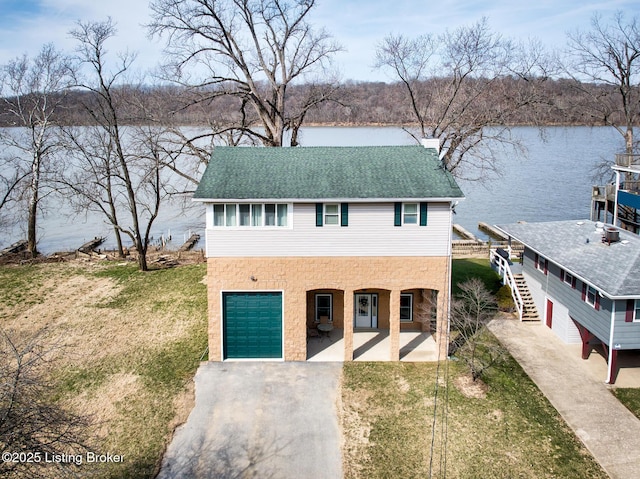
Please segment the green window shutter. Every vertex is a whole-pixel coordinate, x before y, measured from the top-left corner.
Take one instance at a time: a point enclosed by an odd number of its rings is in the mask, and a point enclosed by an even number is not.
[[[323,204],[321,203],[316,203],[316,226],[318,227],[322,227],[323,225]]]
[[[344,227],[348,226],[348,203],[341,203],[341,226]]]
[[[401,226],[402,222],[401,223],[402,209],[402,203],[398,202],[394,204],[394,226]]]
[[[427,226],[427,204],[426,202],[422,202],[421,204],[420,202],[420,215],[419,222],[420,226]]]

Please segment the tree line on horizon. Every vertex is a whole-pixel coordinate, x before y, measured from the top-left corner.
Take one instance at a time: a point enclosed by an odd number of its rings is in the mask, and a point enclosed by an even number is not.
[[[214,118],[221,123],[235,116],[239,117],[242,105],[241,100],[231,97],[220,97],[213,101],[202,103],[192,101],[193,92],[186,87],[169,85],[154,86],[142,85],[126,85],[114,87],[112,94],[122,105],[123,125],[134,125],[162,121],[163,117],[171,117],[171,124],[208,127]],[[306,126],[413,126],[416,122],[402,98],[404,94],[402,82],[358,81],[349,80],[340,84],[333,98],[319,105],[308,113],[305,120]],[[556,79],[547,79],[542,87],[541,101],[523,107],[509,117],[489,126],[607,126],[611,123],[623,124],[625,120],[620,112],[613,112],[608,117],[597,112],[594,98],[610,97],[612,102],[616,94],[615,87],[560,78]],[[62,95],[60,107],[52,118],[58,125],[73,126],[90,126],[96,124],[86,106],[99,103],[97,94],[80,90],[72,90]],[[507,102],[527,85],[527,80],[510,77],[499,79],[501,96],[493,99],[496,103]],[[6,98],[4,104],[0,104],[0,127],[12,127],[17,126],[8,106],[13,101]],[[140,115],[134,105],[128,103],[127,98],[135,97],[154,106],[156,110],[151,116]],[[309,85],[302,84],[289,86],[289,101],[301,102]],[[423,88],[428,89],[435,83],[451,80],[445,78],[425,80]],[[261,124],[256,114],[248,123],[252,126]],[[636,118],[634,126],[640,126],[640,121]],[[483,105],[473,105],[480,110]]]
[[[77,46],[71,54],[46,44],[34,58],[19,57],[0,68],[0,126],[22,127],[0,129],[0,224],[24,223],[29,254],[37,256],[37,218],[52,198],[69,202],[78,211],[99,211],[113,228],[120,255],[124,253],[124,236],[138,253],[139,268],[145,271],[150,229],[163,203],[170,197],[193,190],[214,145],[298,146],[303,125],[398,125],[416,139],[433,137],[440,141],[442,166],[458,178],[477,179],[499,172],[497,159],[505,151],[517,157],[527,149],[510,131],[516,125],[608,125],[621,133],[627,153],[635,150],[633,131],[640,114],[640,29],[637,19],[618,14],[607,20],[595,14],[589,28],[569,35],[565,53],[547,52],[538,41],[518,42],[492,30],[486,18],[436,35],[428,33],[414,37],[390,34],[376,46],[374,67],[394,78],[390,83],[342,81],[333,66],[333,56],[343,48],[324,29],[311,23],[317,0],[152,0],[148,34],[166,41],[166,60],[152,79],[133,81],[135,54],[109,52],[107,46],[118,30],[112,20],[79,22],[70,33]]]

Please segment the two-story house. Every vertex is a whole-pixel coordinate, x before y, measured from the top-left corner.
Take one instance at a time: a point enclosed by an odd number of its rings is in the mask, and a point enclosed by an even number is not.
[[[435,338],[445,358],[450,283],[452,206],[464,196],[453,178],[440,164],[436,142],[426,141],[424,146],[259,148],[255,147],[216,147],[193,198],[206,206],[206,254],[208,263],[209,359],[215,361],[234,359],[266,358],[299,361],[307,359],[307,336],[309,328],[322,322],[343,330],[344,360],[353,360],[353,335],[359,328],[389,330],[390,343],[389,360],[399,360],[399,337],[401,329],[427,330],[435,317]]]
[[[617,372],[617,361],[619,352],[640,349],[640,237],[629,232],[601,223],[585,220],[503,225],[497,227],[511,238],[523,244],[525,248],[522,260],[522,272],[542,320],[550,328],[566,343],[582,343],[582,357],[586,360],[594,347],[602,348],[608,363],[607,383],[614,383]]]

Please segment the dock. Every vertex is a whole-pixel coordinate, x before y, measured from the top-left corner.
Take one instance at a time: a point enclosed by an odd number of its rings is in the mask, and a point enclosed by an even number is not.
[[[4,256],[5,255],[19,253],[23,251],[27,248],[27,240],[21,240],[1,250],[0,251],[0,257]]]
[[[199,240],[201,235],[194,233],[189,238],[180,248],[179,251],[188,251],[192,249]]]
[[[508,241],[508,236],[503,233],[492,226],[484,222],[479,222],[478,225],[479,230],[483,231],[493,238],[497,239],[501,241]]]
[[[454,232],[464,240],[469,240],[477,242],[479,242],[478,238],[459,224],[453,224],[453,228]]]
[[[105,241],[106,238],[102,237],[95,237],[95,238],[85,243],[76,250],[82,253],[89,254],[92,252]]]

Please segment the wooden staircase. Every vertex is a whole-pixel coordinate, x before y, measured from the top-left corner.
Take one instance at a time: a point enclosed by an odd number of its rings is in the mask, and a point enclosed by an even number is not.
[[[522,321],[539,321],[540,319],[534,302],[531,294],[524,278],[523,274],[515,274],[513,277],[523,302],[523,308]]]

